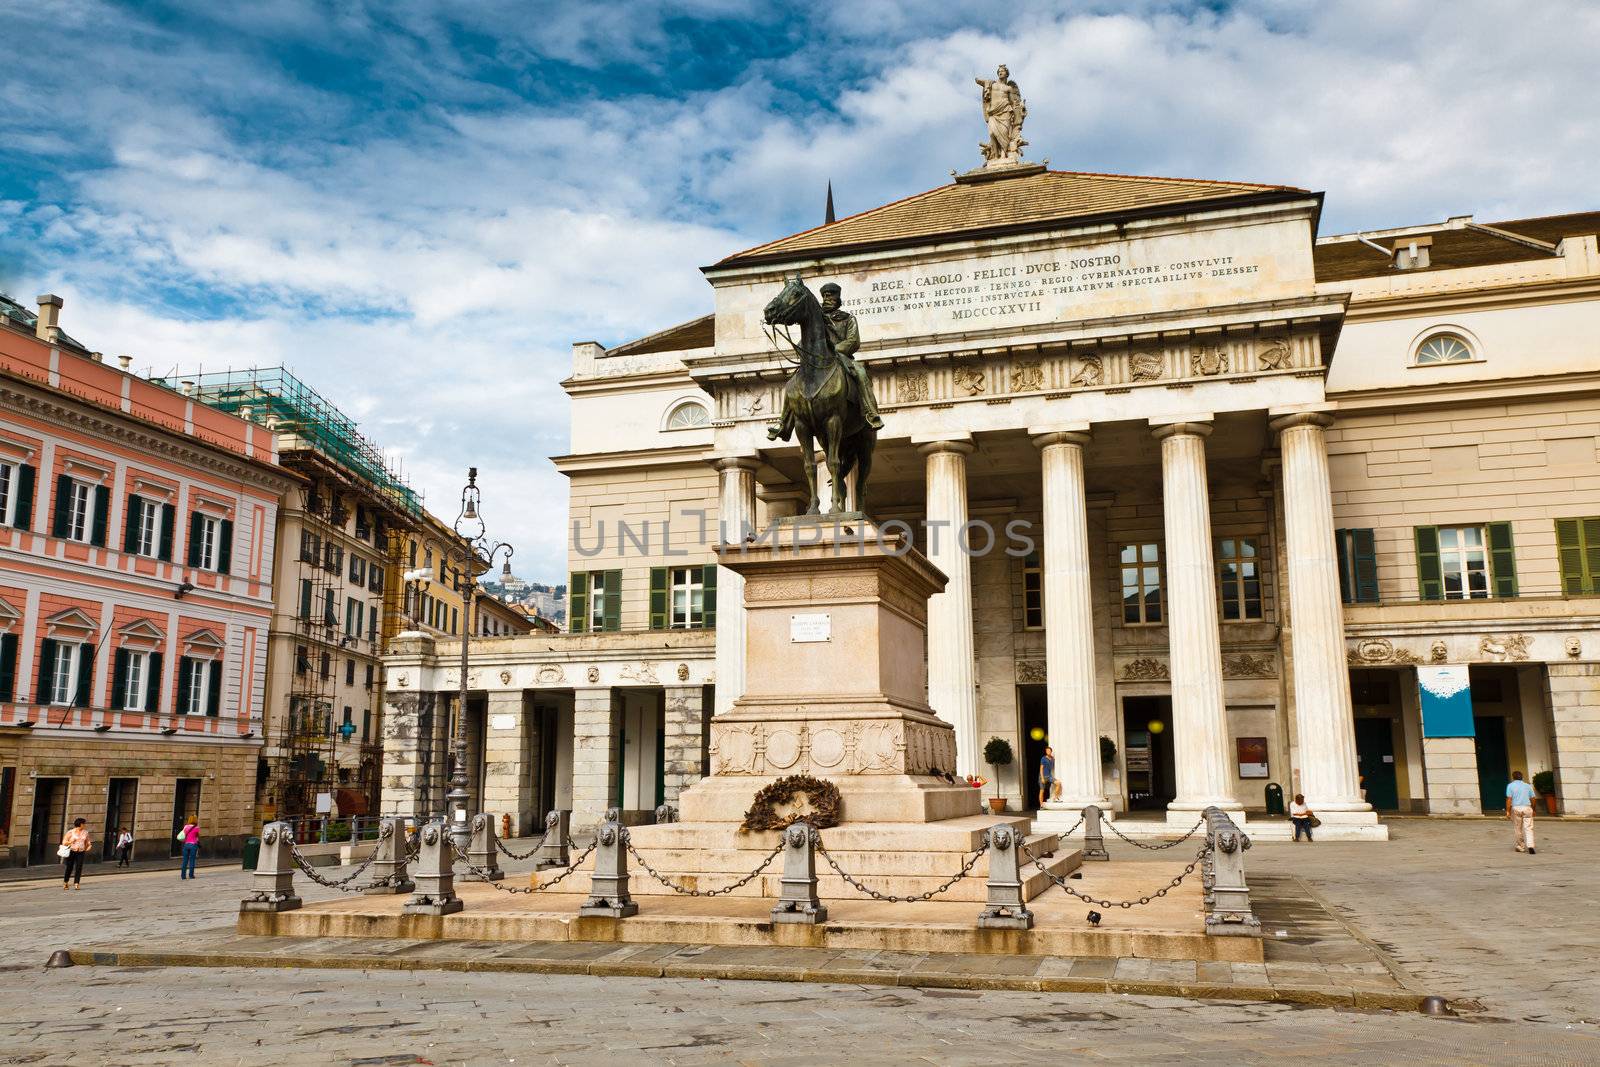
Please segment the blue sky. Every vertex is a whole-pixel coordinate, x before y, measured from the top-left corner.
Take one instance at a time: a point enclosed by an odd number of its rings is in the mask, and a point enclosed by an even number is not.
[[[516,543],[519,574],[558,581],[564,568],[565,484],[544,457],[566,451],[567,409],[559,387],[574,339],[614,344],[709,311],[709,291],[696,268],[734,250],[818,223],[828,179],[845,214],[932,187],[978,161],[974,77],[1006,61],[1029,101],[1030,154],[1058,168],[1276,182],[1326,191],[1325,233],[1474,215],[1481,220],[1599,208],[1600,5],[1576,2],[1168,3],[907,3],[885,0],[789,6],[734,0],[560,4],[441,2],[112,5],[76,0],[23,5],[0,0],[13,39],[0,78],[0,288],[23,300],[48,289],[65,296],[64,326],[95,349],[132,355],[141,371],[285,364],[360,420],[440,512],[450,511],[466,465],[481,467],[492,533]]]

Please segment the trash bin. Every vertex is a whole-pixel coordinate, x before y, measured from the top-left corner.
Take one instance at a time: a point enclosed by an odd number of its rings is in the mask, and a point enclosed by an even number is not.
[[[1274,782],[1267,785],[1265,791],[1265,800],[1266,814],[1282,816],[1286,814],[1283,789],[1279,784]]]
[[[248,836],[245,840],[242,853],[242,869],[249,871],[257,870],[261,841],[259,836]]]

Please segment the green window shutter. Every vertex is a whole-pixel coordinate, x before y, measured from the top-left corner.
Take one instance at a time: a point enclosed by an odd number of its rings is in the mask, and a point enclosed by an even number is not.
[[[69,476],[63,474],[58,476],[52,530],[52,535],[59,538],[66,538],[69,524],[72,481]]]
[[[1580,532],[1583,545],[1583,563],[1585,579],[1584,592],[1591,594],[1600,593],[1600,516],[1581,519]]]
[[[1563,596],[1579,596],[1588,591],[1588,580],[1590,576],[1585,573],[1583,544],[1579,519],[1558,519],[1555,523],[1557,539],[1557,549]]]
[[[180,657],[178,683],[176,697],[176,706],[174,710],[176,714],[186,714],[188,710],[190,691],[192,686],[194,661],[188,657]]]
[[[650,568],[649,605],[649,626],[651,630],[663,630],[669,628],[668,607],[667,569],[663,567]]]
[[[303,620],[310,621],[312,606],[312,585],[309,579],[300,579],[300,604],[299,617]]]
[[[1338,529],[1335,533],[1336,558],[1339,581],[1341,602],[1345,604],[1354,603],[1354,595],[1351,579],[1350,554],[1347,550],[1347,544],[1353,531]]]
[[[93,516],[90,543],[97,547],[105,547],[107,543],[109,511],[109,490],[103,486],[98,486],[93,489]]]
[[[1443,600],[1442,572],[1439,552],[1437,528],[1433,526],[1415,527],[1415,537],[1419,591],[1421,600]]]
[[[714,629],[716,625],[718,563],[704,565],[703,572],[704,602],[703,625],[705,629]]]
[[[128,498],[125,519],[123,550],[126,553],[135,553],[142,515],[142,510],[145,505],[141,497],[131,494]]]
[[[147,694],[144,707],[146,712],[151,714],[159,712],[163,680],[163,673],[162,668],[163,658],[161,652],[153,652],[148,655],[147,664],[149,675],[147,682]]]
[[[129,652],[124,649],[118,649],[114,655],[113,678],[111,705],[111,710],[121,710],[126,702],[126,678],[129,660]]]
[[[586,632],[588,617],[588,574],[584,572],[571,572],[569,580],[568,628],[570,633]]]
[[[1493,595],[1498,598],[1514,598],[1518,596],[1512,529],[1510,522],[1492,522],[1487,525],[1487,538],[1490,551],[1491,578]]]
[[[18,479],[17,486],[18,500],[15,511],[15,527],[22,530],[30,530],[34,502],[36,470],[33,466],[24,464],[18,467]]]
[[[191,513],[187,554],[187,564],[191,567],[198,567],[200,562],[200,533],[203,516],[197,511]]]
[[[15,699],[15,672],[18,649],[18,639],[15,633],[0,634],[0,701],[9,702]]]
[[[1352,530],[1352,569],[1355,583],[1354,601],[1358,603],[1376,603],[1380,601],[1374,531],[1368,528]]]
[[[604,627],[607,632],[620,632],[620,619],[622,584],[622,570],[610,570],[605,573]]]
[[[162,511],[158,556],[162,561],[171,562],[173,558],[173,534],[176,513],[175,506],[170,504],[162,504]]]
[[[220,713],[220,701],[223,684],[223,661],[216,660],[211,663],[208,673],[209,685],[207,699],[207,710],[206,714],[210,717],[218,717]]]
[[[86,644],[80,645],[75,693],[72,703],[73,707],[92,707],[93,662],[95,651],[94,645]]]
[[[234,523],[230,520],[224,520],[218,522],[218,532],[219,542],[217,560],[217,571],[222,574],[231,574],[231,563]]]
[[[51,703],[52,694],[51,685],[57,652],[57,643],[52,639],[46,638],[41,642],[41,646],[35,703],[43,705]]]

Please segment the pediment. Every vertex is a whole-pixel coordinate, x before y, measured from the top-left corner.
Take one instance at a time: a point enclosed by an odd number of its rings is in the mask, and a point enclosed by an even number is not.
[[[119,643],[128,645],[139,644],[159,645],[165,638],[164,632],[148,620],[139,619],[125,625],[117,631]]]
[[[2,597],[0,597],[0,629],[6,629],[21,618],[21,613]]]
[[[198,652],[204,654],[220,654],[224,649],[224,644],[214,631],[208,628],[203,628],[188,635],[184,638],[184,649],[190,653]]]
[[[49,637],[63,636],[84,639],[92,638],[98,630],[98,623],[82,609],[71,608],[46,618],[47,633]]]

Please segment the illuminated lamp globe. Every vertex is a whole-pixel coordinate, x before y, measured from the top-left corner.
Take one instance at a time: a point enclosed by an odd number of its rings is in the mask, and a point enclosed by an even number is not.
[[[1159,734],[1163,732],[1165,728],[1165,723],[1159,720],[1153,720],[1147,723],[1147,730],[1152,734]]]
[[[1047,737],[1044,729],[1039,727],[1035,727],[1030,730],[1029,736],[1034,741],[1042,741]]]

